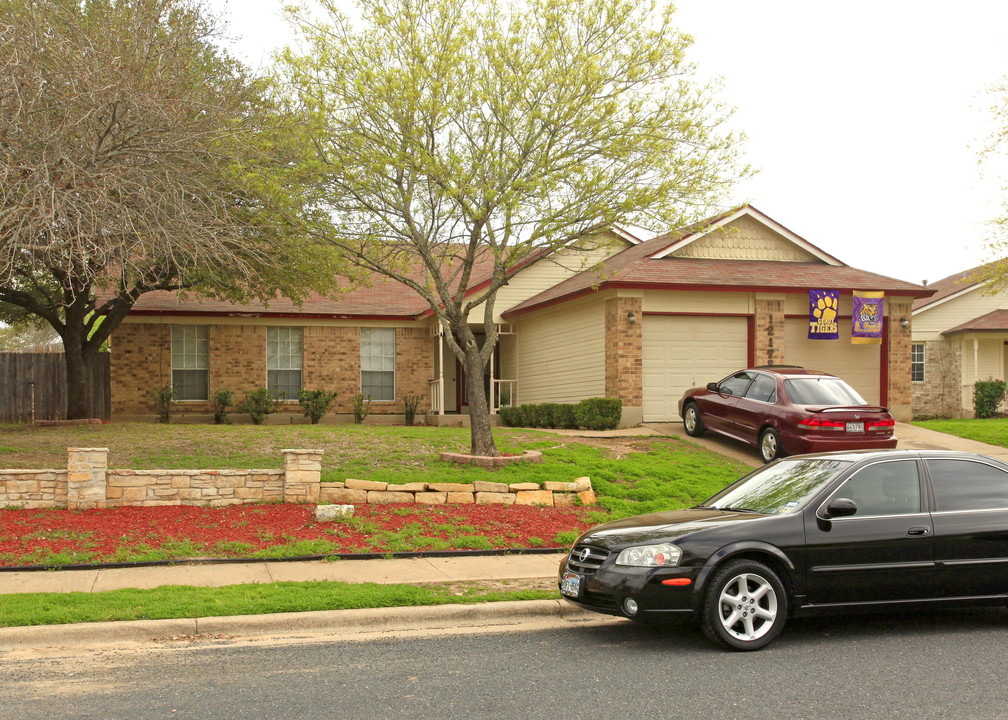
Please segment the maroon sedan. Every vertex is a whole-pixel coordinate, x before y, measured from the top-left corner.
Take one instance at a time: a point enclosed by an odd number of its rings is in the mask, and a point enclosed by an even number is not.
[[[796,367],[774,366],[742,370],[706,387],[689,389],[678,403],[686,434],[696,437],[709,430],[737,439],[758,447],[765,463],[783,455],[840,450],[896,448],[897,438],[893,436],[895,421],[886,408],[870,405],[842,379],[829,374]]]

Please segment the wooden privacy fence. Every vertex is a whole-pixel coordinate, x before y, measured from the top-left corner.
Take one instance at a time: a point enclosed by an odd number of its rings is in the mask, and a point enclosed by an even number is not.
[[[30,422],[34,420],[65,420],[67,395],[65,362],[63,353],[0,353],[0,422]],[[108,353],[100,353],[90,381],[91,393],[91,418],[110,419],[110,357]]]

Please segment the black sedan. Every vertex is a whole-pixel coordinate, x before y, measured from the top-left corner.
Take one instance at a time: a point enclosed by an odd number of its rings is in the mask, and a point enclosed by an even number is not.
[[[778,460],[751,473],[695,508],[632,517],[607,523],[584,532],[560,565],[559,586],[564,598],[587,609],[643,621],[659,621],[676,613],[693,615],[709,638],[734,650],[756,650],[778,637],[788,616],[820,609],[839,610],[868,605],[890,607],[940,603],[1008,604],[1008,465],[984,456],[952,452],[892,450],[803,455]]]

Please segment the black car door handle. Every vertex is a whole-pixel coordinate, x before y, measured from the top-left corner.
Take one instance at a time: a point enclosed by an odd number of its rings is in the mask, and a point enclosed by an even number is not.
[[[913,526],[907,530],[907,536],[925,536],[929,534],[930,528],[926,526]]]

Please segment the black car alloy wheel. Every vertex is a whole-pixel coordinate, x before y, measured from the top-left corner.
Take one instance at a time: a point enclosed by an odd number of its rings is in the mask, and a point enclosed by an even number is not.
[[[788,610],[788,600],[782,583],[773,570],[761,563],[749,560],[738,560],[728,564],[715,574],[706,592],[701,622],[704,633],[711,639],[736,650],[757,650],[767,645],[781,633]]]

